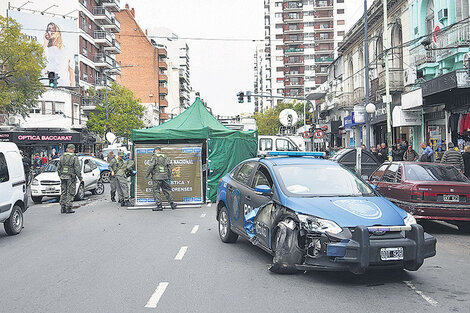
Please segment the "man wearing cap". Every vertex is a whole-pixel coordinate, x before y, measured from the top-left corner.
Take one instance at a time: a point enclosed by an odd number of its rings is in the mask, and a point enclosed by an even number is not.
[[[72,208],[72,203],[75,196],[76,190],[76,176],[82,183],[81,167],[78,158],[75,154],[75,147],[72,143],[67,146],[66,152],[59,158],[58,167],[58,173],[61,180],[61,198],[60,196],[61,213],[67,213],[65,214],[76,213]]]
[[[146,173],[146,178],[150,180],[150,173],[152,176],[152,183],[153,195],[155,199],[156,203],[156,207],[151,210],[155,211],[159,211],[163,210],[162,203],[162,198],[160,193],[160,189],[162,190],[166,198],[170,204],[172,209],[176,209],[176,205],[173,201],[173,198],[171,192],[171,186],[170,181],[172,170],[170,161],[166,155],[162,153],[161,148],[157,147],[154,151],[154,154],[151,159]]]
[[[124,152],[120,151],[118,153],[118,158],[116,162],[113,166],[111,175],[115,177],[117,181],[117,189],[119,200],[122,206],[129,206],[129,193],[127,181],[127,177],[126,172],[128,168],[127,162],[124,159]]]

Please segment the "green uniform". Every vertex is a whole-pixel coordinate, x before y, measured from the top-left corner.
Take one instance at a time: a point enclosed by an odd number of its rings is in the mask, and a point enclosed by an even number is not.
[[[111,196],[111,200],[114,201],[118,183],[117,179],[114,175],[110,175],[110,182]],[[111,171],[111,172],[115,174],[117,171],[117,166],[118,156],[114,157],[109,161],[109,167]],[[119,199],[120,203],[122,200],[123,199]]]
[[[58,173],[61,180],[61,194],[60,201],[62,212],[69,212],[72,208],[72,203],[75,196],[76,190],[76,178],[82,181],[81,169],[80,162],[75,154],[71,152],[65,152],[60,158],[58,164]]]
[[[173,198],[171,192],[171,186],[170,182],[171,174],[172,169],[170,161],[167,156],[161,153],[157,153],[152,156],[146,173],[146,177],[152,176],[152,186],[153,194],[158,208],[162,206],[162,199],[160,191],[161,189],[169,203],[173,206]]]
[[[127,181],[126,170],[128,169],[128,165],[126,161],[122,159],[121,161],[118,157],[116,164],[114,168],[116,169],[114,172],[117,183],[117,189],[119,200],[121,200],[125,202],[129,202],[129,193]]]

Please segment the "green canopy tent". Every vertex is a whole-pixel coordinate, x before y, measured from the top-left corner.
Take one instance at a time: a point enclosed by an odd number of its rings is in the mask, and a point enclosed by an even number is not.
[[[173,143],[190,142],[207,142],[207,153],[209,168],[209,173],[207,179],[207,198],[211,201],[216,201],[218,183],[221,178],[240,162],[249,158],[256,157],[257,153],[257,131],[239,131],[228,128],[218,121],[207,109],[198,97],[193,104],[181,114],[163,124],[151,128],[135,130],[132,131],[132,141],[137,144],[140,143],[165,143],[169,144]]]

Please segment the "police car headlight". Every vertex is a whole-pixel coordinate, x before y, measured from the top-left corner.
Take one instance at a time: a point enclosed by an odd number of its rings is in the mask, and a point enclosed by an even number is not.
[[[35,186],[39,185],[39,181],[36,179],[34,179],[31,184]]]
[[[411,214],[407,213],[407,215],[404,219],[405,226],[411,226],[413,224],[417,224],[416,219]]]
[[[337,234],[343,231],[341,227],[333,221],[319,218],[313,216],[298,214],[297,215],[302,225],[309,231],[323,233],[327,232]]]

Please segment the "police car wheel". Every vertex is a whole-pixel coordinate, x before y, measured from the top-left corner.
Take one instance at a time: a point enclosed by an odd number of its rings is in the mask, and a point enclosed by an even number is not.
[[[218,224],[219,228],[219,236],[222,242],[227,243],[233,243],[237,241],[238,237],[238,235],[234,233],[231,229],[230,221],[227,209],[224,205],[221,210],[219,214]]]
[[[104,184],[105,183],[109,183],[110,181],[110,171],[103,171],[102,173],[101,171],[100,177]]]
[[[97,184],[97,188],[91,191],[95,195],[102,195],[104,192],[104,184],[100,181],[98,181]]]
[[[276,228],[274,238],[272,245],[273,255],[273,261],[269,268],[269,271],[280,274],[292,274],[298,272],[295,265],[301,263],[303,255],[302,250],[298,246],[298,228],[291,229],[288,225],[290,223],[286,220],[279,222]]]
[[[4,226],[5,232],[9,235],[16,235],[20,233],[23,227],[23,214],[22,210],[18,205],[14,205],[14,206],[11,213],[9,218],[4,222]]]

